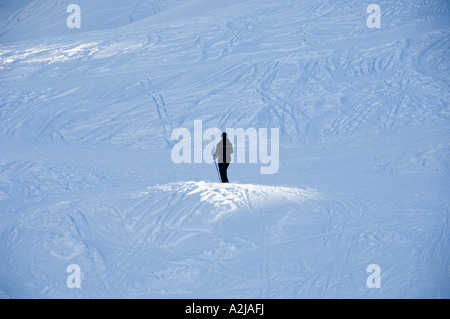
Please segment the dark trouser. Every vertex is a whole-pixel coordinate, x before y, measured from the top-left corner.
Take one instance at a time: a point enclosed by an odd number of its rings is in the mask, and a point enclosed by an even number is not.
[[[223,183],[227,183],[229,182],[227,176],[227,169],[230,164],[228,163],[220,163],[218,164],[219,168],[220,175],[222,182]]]

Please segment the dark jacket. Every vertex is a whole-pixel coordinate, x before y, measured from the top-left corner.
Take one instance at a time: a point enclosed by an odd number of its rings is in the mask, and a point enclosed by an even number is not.
[[[219,158],[218,163],[230,163],[231,161],[231,155],[234,151],[231,143],[227,137],[225,140],[225,144],[223,137],[222,140],[217,144],[216,149],[214,156],[214,160],[216,160],[216,158]]]

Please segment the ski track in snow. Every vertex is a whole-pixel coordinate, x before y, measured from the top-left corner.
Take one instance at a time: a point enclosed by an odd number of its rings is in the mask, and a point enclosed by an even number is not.
[[[373,31],[365,26],[365,5],[357,1],[232,1],[228,5],[197,0],[189,3],[177,0],[140,0],[104,15],[105,1],[78,1],[83,9],[83,29],[67,31],[65,5],[59,1],[25,1],[27,5],[0,15],[0,242],[0,298],[44,297],[48,298],[97,297],[170,298],[174,297],[263,298],[365,298],[450,297],[448,169],[450,164],[448,135],[449,7],[445,1],[381,1],[382,29]],[[268,178],[252,175],[254,167],[234,165],[229,169],[234,183],[226,185],[211,182],[214,169],[209,166],[178,166],[170,163],[171,131],[178,127],[191,128],[195,119],[203,119],[204,128],[279,127],[281,135],[280,173]],[[82,290],[66,288],[66,266],[78,263],[83,273]],[[374,262],[382,267],[382,289],[368,289],[366,267]]]

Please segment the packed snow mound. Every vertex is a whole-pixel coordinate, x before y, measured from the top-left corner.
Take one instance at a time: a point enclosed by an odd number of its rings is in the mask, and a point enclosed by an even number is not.
[[[320,220],[324,217],[303,211],[306,202],[315,201],[318,195],[316,191],[282,187],[210,183],[206,182],[186,182],[152,186],[143,191],[118,194],[97,194],[96,198],[61,201],[49,207],[45,214],[33,209],[20,214],[24,219],[15,220],[2,218],[2,258],[0,268],[2,278],[8,278],[1,286],[4,295],[10,297],[24,296],[57,297],[202,297],[247,295],[262,296],[259,291],[267,285],[266,270],[261,254],[267,247],[269,239],[280,246],[284,240],[277,231],[292,227],[292,221],[301,218]],[[82,290],[66,289],[66,267],[72,264],[79,265],[83,273]],[[263,257],[276,261],[276,255]],[[272,228],[268,234],[268,224]]]
[[[286,202],[290,202],[294,203],[318,198],[318,193],[313,190],[306,190],[286,187],[231,183],[227,184],[206,182],[204,181],[198,182],[190,181],[192,182],[174,183],[150,188],[150,191],[170,191],[186,193],[192,197],[196,196],[200,202],[210,204],[214,210],[219,210],[222,212],[230,212],[242,209],[254,209],[251,207],[265,207],[272,205],[286,204]]]

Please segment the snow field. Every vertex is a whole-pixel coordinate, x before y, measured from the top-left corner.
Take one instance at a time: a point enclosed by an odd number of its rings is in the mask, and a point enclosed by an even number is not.
[[[359,1],[279,1],[257,0],[220,2],[200,0],[108,1],[76,1],[82,10],[82,29],[67,29],[67,2],[21,0],[0,3],[0,298],[427,298],[448,298],[450,278],[449,259],[449,92],[448,88],[449,8],[446,1],[379,1],[382,12],[382,29],[369,29],[366,25],[366,4]],[[230,185],[218,184],[214,167],[206,164],[174,164],[170,157],[172,130],[181,127],[192,129],[195,120],[202,120],[205,128],[280,128],[280,168],[276,175],[259,175],[259,164],[232,164],[229,170]],[[79,264],[82,275],[81,289],[67,288],[67,265]],[[368,264],[381,267],[381,289],[367,288]]]

